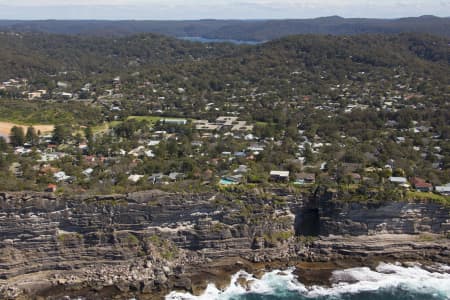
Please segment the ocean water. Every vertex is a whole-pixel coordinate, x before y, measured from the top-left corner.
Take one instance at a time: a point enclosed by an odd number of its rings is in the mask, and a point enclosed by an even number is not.
[[[216,288],[213,284],[209,284],[205,292],[200,296],[195,296],[188,293],[173,292],[166,296],[165,300],[429,300],[450,300],[450,267],[441,265],[436,267],[433,271],[424,269],[419,264],[405,268],[399,264],[388,264],[382,263],[374,270],[365,267],[334,271],[331,279],[332,285],[327,287],[317,286],[306,286],[301,283],[301,278],[297,278],[293,273],[294,269],[282,270],[277,270],[267,273],[259,279],[248,273],[241,271],[232,276],[230,285],[227,289],[222,291]],[[241,283],[244,278],[248,283],[244,289]]]

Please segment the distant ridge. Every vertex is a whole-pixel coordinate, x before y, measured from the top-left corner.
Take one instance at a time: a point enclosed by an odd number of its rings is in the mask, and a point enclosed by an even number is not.
[[[177,37],[187,37],[191,36],[214,39],[244,40],[253,41],[265,41],[296,34],[320,34],[343,35],[365,34],[369,33],[392,34],[408,32],[425,33],[446,37],[450,37],[450,18],[426,15],[418,17],[410,17],[395,19],[379,19],[345,18],[338,16],[333,16],[310,19],[262,20],[227,20],[207,19],[188,21],[136,21],[132,20],[118,21],[82,20],[46,20],[36,21],[0,20],[0,30],[6,31],[29,32],[40,32],[58,34],[81,35],[104,35],[108,36],[115,35],[121,36],[142,33],[151,33],[162,34]]]

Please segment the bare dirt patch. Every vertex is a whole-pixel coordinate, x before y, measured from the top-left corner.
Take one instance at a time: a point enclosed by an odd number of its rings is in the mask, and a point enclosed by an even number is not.
[[[12,127],[17,126],[19,126],[23,128],[25,132],[30,125],[25,125],[17,124],[10,122],[0,122],[0,136],[7,138],[9,135]],[[52,132],[54,128],[54,125],[47,125],[33,124],[32,126],[36,129],[37,133],[39,130],[42,134]]]

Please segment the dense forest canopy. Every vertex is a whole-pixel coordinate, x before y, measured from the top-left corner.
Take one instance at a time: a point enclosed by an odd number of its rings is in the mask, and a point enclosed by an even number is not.
[[[312,19],[286,20],[203,20],[181,21],[88,21],[45,20],[41,21],[0,21],[0,29],[22,32],[43,32],[56,34],[117,36],[122,35],[131,35],[141,33],[151,33],[162,34],[177,37],[200,37],[214,39],[223,39],[265,41],[296,34],[321,34],[348,35],[369,33],[392,34],[412,32],[425,33],[450,37],[450,18],[443,18],[428,16],[394,19],[382,19],[344,18],[335,16]]]
[[[11,77],[29,77],[45,75],[53,75],[59,72],[70,72],[75,76],[88,76],[92,73],[99,74],[117,72],[130,72],[144,69],[149,66],[161,66],[170,68],[176,64],[188,64],[187,68],[193,65],[197,67],[219,62],[226,61],[226,66],[235,70],[239,66],[245,66],[243,71],[247,73],[252,72],[251,64],[258,64],[257,68],[271,60],[272,68],[304,68],[309,71],[316,72],[318,67],[337,74],[340,70],[382,67],[391,68],[397,66],[413,68],[417,71],[433,73],[430,69],[445,70],[450,60],[448,39],[416,34],[406,34],[390,36],[378,35],[343,36],[326,36],[314,35],[292,36],[255,46],[239,46],[226,43],[214,44],[207,44],[187,42],[152,34],[146,34],[117,38],[53,35],[34,33],[1,33],[0,38],[0,62],[2,66],[0,73],[0,79],[6,80]],[[209,65],[206,71],[223,73],[218,76],[226,76],[224,69],[211,69]],[[290,60],[288,65],[285,60]]]

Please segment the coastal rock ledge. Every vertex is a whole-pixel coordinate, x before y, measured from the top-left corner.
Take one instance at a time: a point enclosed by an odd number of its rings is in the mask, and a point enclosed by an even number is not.
[[[0,299],[61,299],[65,296],[83,296],[88,299],[128,299],[133,296],[142,299],[158,299],[171,290],[184,290],[199,294],[205,289],[207,280],[221,287],[227,285],[230,274],[242,269],[257,274],[266,268],[296,266],[299,274],[312,274],[320,281],[327,281],[329,270],[351,264],[371,265],[379,261],[417,261],[450,264],[450,207],[434,203],[416,202],[366,202],[350,203],[342,201],[334,194],[325,192],[312,195],[293,191],[276,189],[235,193],[211,193],[195,194],[152,191],[120,195],[98,196],[60,196],[44,193],[0,193]]]

